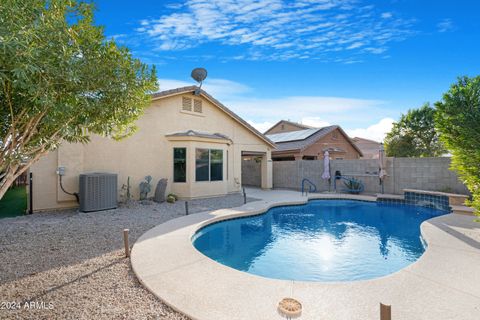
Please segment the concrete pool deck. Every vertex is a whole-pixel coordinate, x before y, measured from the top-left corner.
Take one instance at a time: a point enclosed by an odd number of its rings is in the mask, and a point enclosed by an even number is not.
[[[392,305],[392,319],[398,320],[445,319],[478,319],[480,315],[480,224],[473,221],[475,217],[456,214],[450,214],[428,220],[421,225],[421,232],[428,245],[427,250],[418,261],[399,271],[385,277],[364,281],[329,283],[277,280],[260,277],[224,266],[198,252],[192,245],[191,238],[198,229],[215,221],[263,212],[274,206],[305,203],[308,199],[335,198],[345,198],[372,201],[377,199],[372,196],[357,196],[337,194],[316,194],[305,197],[298,192],[284,190],[264,191],[256,189],[247,189],[248,197],[261,199],[236,208],[194,214],[166,222],[148,231],[139,238],[132,249],[131,261],[133,270],[142,284],[164,302],[193,319],[203,320],[224,319],[283,319],[277,312],[277,304],[282,298],[293,297],[303,304],[303,313],[299,319],[328,320],[379,319],[379,302]]]

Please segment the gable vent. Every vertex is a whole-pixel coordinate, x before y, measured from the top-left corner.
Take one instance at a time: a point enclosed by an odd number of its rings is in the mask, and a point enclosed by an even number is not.
[[[182,110],[187,111],[192,111],[192,98],[184,97],[182,97]]]
[[[202,101],[197,99],[194,99],[194,112],[201,113],[202,113]]]

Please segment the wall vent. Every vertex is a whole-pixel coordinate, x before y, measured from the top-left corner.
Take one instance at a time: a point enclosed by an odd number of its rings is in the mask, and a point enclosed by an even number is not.
[[[88,173],[84,174],[80,174],[79,181],[79,189],[80,211],[85,212],[113,209],[117,207],[117,175],[109,173]]]
[[[192,111],[192,98],[184,97],[182,97],[182,110],[187,111]]]
[[[194,99],[194,112],[201,113],[202,113],[202,101],[197,99]]]

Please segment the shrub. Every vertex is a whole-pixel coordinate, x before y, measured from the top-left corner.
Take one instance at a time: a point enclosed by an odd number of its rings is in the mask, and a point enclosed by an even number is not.
[[[437,112],[435,117],[437,129],[440,133],[440,138],[444,143],[452,155],[452,159],[451,168],[455,170],[473,195],[473,199],[470,203],[475,209],[477,215],[480,215],[480,103],[480,76],[473,78],[463,77],[458,79],[458,82],[452,85],[449,91],[443,95],[442,101],[436,103]]]
[[[169,203],[174,203],[176,202],[176,198],[172,195],[170,195],[172,194],[168,195],[166,201]]]
[[[427,103],[420,108],[409,110],[406,114],[402,115],[399,121],[393,124],[393,127],[389,133],[387,133],[384,143],[387,156],[400,157],[435,157],[440,156],[446,152],[444,146],[439,139],[438,134],[435,129],[435,120],[434,122],[435,109]]]
[[[178,196],[172,193],[170,193],[170,195],[169,193],[167,197],[172,197],[176,200],[174,201],[178,201]]]

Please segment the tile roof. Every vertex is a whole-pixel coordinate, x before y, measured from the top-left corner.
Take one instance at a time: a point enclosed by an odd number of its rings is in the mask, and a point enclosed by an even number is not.
[[[362,152],[363,153],[363,157],[367,159],[378,159],[379,157],[379,152],[383,145],[379,142],[363,138],[357,137],[351,139]]]
[[[313,129],[308,129],[293,131],[284,132],[267,135],[267,137],[276,143],[282,142],[293,141],[301,140],[305,139],[314,134],[321,129],[319,128],[311,128]]]
[[[299,140],[280,142],[276,142],[277,147],[275,151],[277,152],[280,151],[303,150],[309,146],[314,143],[327,134],[336,129],[340,127],[335,125],[334,126],[330,126],[317,129],[314,133],[309,135],[305,138]],[[271,139],[276,139],[271,137],[278,135],[276,134],[273,135],[266,135]],[[304,131],[311,131],[312,129],[301,130]],[[298,130],[294,132],[299,132]]]
[[[266,130],[264,134],[268,134],[269,131],[276,127],[280,124],[284,123],[289,124],[298,128],[300,129],[298,130],[306,129],[310,129],[314,128],[314,127],[307,125],[287,120],[280,120],[270,128],[267,130]]]
[[[283,135],[283,133],[278,134],[266,135],[276,143],[277,147],[274,151],[276,152],[285,151],[302,151],[329,133],[337,129],[339,130],[362,157],[363,153],[348,136],[339,125],[334,125],[325,127],[316,129],[318,131],[313,131],[314,133],[312,134],[312,129],[301,130],[305,132],[304,138],[296,140],[290,140],[276,141],[277,137],[272,137],[278,135]],[[299,131],[295,131],[291,134],[296,133],[300,136]]]
[[[172,137],[176,136],[183,137],[189,136],[194,137],[207,138],[214,139],[231,140],[228,136],[218,133],[212,133],[214,134],[208,133],[200,132],[192,130],[187,130],[189,131],[175,133],[166,135],[168,137]]]
[[[274,148],[276,147],[275,143],[244,120],[212,96],[202,89],[198,91],[208,100],[214,104],[234,119],[260,138],[266,142]],[[199,88],[193,84],[192,86],[188,86],[159,92],[152,94],[152,99],[158,99],[169,96],[180,94],[187,92],[193,92]]]

